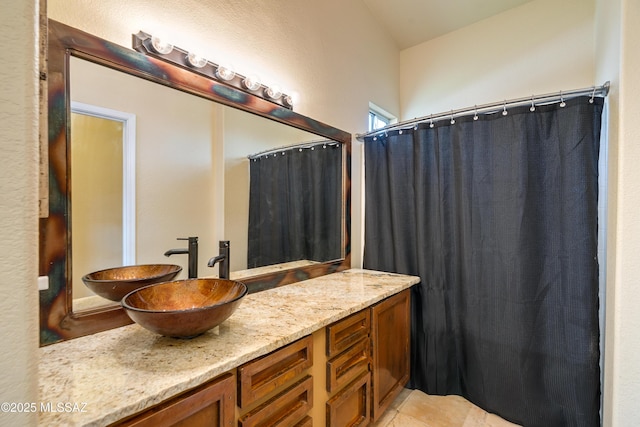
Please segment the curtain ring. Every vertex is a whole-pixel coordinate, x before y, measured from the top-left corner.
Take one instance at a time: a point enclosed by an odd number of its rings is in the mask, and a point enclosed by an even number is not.
[[[473,120],[476,121],[478,120],[477,109],[477,105],[475,105],[474,108],[474,113]]]
[[[504,116],[508,115],[508,112],[506,108],[506,103],[507,103],[505,99],[503,106],[503,110],[502,115]]]
[[[592,95],[589,101],[590,104],[593,104],[594,102],[594,100],[596,92],[596,88],[594,85]]]
[[[450,124],[453,124],[451,125],[455,124],[455,120],[453,115],[453,111],[452,109],[450,114],[451,114]]]
[[[432,113],[430,116],[430,128],[434,128],[434,122],[433,124]]]
[[[559,106],[562,108],[563,108],[567,105],[566,104],[563,97],[562,91],[560,91],[561,104],[560,102]]]
[[[531,104],[530,111],[533,112],[534,112],[536,108],[534,102],[534,97],[532,94],[531,100]]]

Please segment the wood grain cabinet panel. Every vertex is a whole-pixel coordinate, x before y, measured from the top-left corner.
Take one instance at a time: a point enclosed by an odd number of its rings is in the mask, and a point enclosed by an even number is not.
[[[247,363],[238,368],[238,406],[243,408],[260,399],[292,380],[313,364],[313,337],[308,336],[262,357]]]
[[[311,376],[306,376],[288,389],[241,417],[238,422],[238,427],[285,427],[299,425],[309,425],[310,418],[306,416],[313,405],[313,380]]]
[[[235,377],[231,374],[226,374],[210,382],[185,393],[166,402],[162,403],[128,419],[112,424],[116,426],[155,427],[161,426],[187,427],[233,427],[235,420]]]
[[[372,383],[373,392],[372,397],[372,410],[373,420],[377,421],[382,414],[402,390],[409,378],[410,372],[410,288],[384,300],[371,308],[372,318],[372,370],[373,374]]]
[[[327,356],[331,358],[337,355],[362,339],[369,336],[371,320],[369,310],[363,310],[327,327],[327,343],[326,348]]]
[[[370,367],[370,340],[366,336],[343,353],[331,359],[327,363],[327,391],[330,392],[336,391],[364,373],[369,371]]]
[[[370,420],[371,388],[371,372],[366,373],[343,389],[327,402],[326,407],[327,427],[362,427],[368,425]]]
[[[308,416],[306,416],[303,420],[296,424],[295,427],[313,427],[313,421],[312,417]]]

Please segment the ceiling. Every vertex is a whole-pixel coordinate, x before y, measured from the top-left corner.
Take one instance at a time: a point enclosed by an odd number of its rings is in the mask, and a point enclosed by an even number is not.
[[[369,9],[372,15],[396,42],[399,49],[403,50],[476,22],[521,5],[532,0],[361,0]]]

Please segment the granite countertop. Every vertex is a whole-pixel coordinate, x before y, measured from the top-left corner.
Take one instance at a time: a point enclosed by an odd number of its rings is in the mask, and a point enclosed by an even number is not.
[[[352,269],[248,295],[233,315],[221,325],[194,339],[182,340],[160,336],[134,324],[40,348],[39,381],[39,407],[51,409],[39,411],[39,425],[87,425],[102,426],[136,413],[214,378],[247,362],[303,337],[419,282],[417,277],[364,270]]]

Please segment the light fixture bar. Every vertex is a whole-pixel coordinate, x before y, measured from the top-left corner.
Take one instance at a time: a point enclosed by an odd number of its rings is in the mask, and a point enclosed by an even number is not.
[[[159,44],[158,39],[154,39],[150,34],[141,31],[132,36],[133,49],[144,54],[178,66],[216,81],[286,108],[292,110],[293,106],[292,96],[284,94],[276,87],[270,87],[258,82],[254,76],[246,77],[223,65],[214,63],[176,46],[165,43]],[[171,49],[166,47],[171,45]]]

